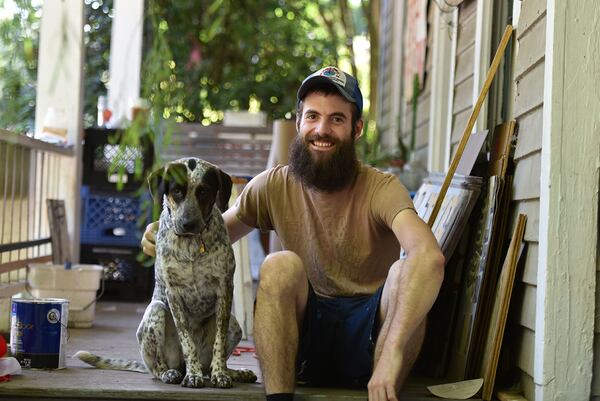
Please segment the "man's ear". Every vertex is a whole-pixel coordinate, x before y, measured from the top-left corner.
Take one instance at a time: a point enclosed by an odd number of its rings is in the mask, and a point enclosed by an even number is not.
[[[364,121],[362,118],[358,120],[357,120],[355,124],[355,130],[356,134],[354,140],[356,141],[363,135]]]
[[[232,180],[230,176],[221,170],[217,168],[217,174],[219,181],[219,185],[217,201],[217,205],[223,214],[228,208],[229,200],[231,195],[232,187]]]

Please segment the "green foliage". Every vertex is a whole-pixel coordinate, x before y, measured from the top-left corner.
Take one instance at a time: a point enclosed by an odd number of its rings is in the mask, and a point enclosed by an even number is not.
[[[109,64],[113,0],[85,0],[84,44],[86,49],[85,53],[84,72],[84,87],[83,122],[85,127],[96,126],[97,114],[97,104],[98,96],[102,95],[106,95],[109,76]]]
[[[0,19],[0,128],[22,133],[33,132],[34,128],[38,49],[39,39],[38,35],[41,12],[41,2],[34,2],[19,0],[14,1],[15,8],[11,7],[13,2],[7,2],[0,0],[0,9],[3,15]]]
[[[146,42],[149,47],[143,65],[144,94],[154,104],[163,104],[163,117],[174,117],[176,121],[195,121],[207,124],[218,122],[222,117],[222,110],[260,109],[273,118],[290,118],[295,108],[295,96],[299,79],[323,65],[335,62],[336,49],[319,23],[317,5],[308,1],[252,0],[183,0],[175,2],[164,0],[150,0],[148,4],[148,16],[146,28]]]

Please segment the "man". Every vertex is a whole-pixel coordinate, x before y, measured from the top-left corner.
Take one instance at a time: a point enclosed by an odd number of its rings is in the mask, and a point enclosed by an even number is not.
[[[426,316],[437,296],[443,277],[444,258],[430,229],[416,214],[407,191],[395,177],[362,164],[356,159],[355,144],[362,132],[362,94],[354,77],[334,67],[326,67],[307,77],[299,87],[296,122],[298,134],[292,146],[289,166],[277,166],[262,173],[249,182],[233,207],[223,214],[232,243],[256,228],[276,231],[285,250],[268,255],[261,268],[255,308],[254,337],[263,375],[267,400],[292,400],[296,381],[316,385],[368,387],[369,400],[397,400],[399,390],[417,357],[424,337]],[[148,254],[153,252],[152,224],[147,230],[142,244]],[[400,246],[405,250],[407,257],[399,260]]]

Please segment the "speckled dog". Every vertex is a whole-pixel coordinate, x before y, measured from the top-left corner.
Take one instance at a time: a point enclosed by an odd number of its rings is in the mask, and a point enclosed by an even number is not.
[[[167,164],[164,168],[150,176],[151,187],[159,188],[155,199],[164,199],[156,241],[155,286],[151,303],[147,307],[137,331],[138,342],[145,365],[152,374],[166,383],[175,384],[181,383],[184,387],[204,387],[203,376],[209,366],[211,384],[220,388],[232,387],[232,381],[255,382],[257,377],[251,370],[234,370],[227,368],[226,360],[241,339],[241,328],[231,312],[235,263],[232,247],[221,214],[226,208],[231,192],[231,178],[212,164],[197,158],[186,158]],[[130,370],[140,370],[140,366],[131,366],[131,361],[106,360],[82,351],[75,355],[95,367]]]

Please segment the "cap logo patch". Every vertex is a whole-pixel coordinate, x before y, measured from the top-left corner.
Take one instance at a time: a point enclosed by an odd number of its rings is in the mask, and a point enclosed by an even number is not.
[[[326,67],[320,71],[320,75],[328,78],[344,88],[346,84],[346,75],[342,72],[336,68],[332,67]]]

